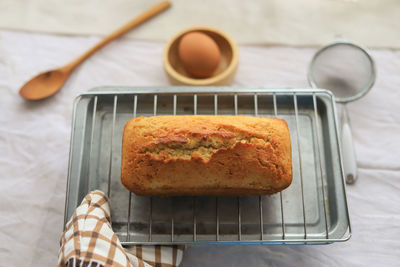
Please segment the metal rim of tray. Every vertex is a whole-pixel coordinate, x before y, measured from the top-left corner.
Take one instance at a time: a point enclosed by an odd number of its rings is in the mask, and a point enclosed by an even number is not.
[[[216,94],[220,95],[229,94],[235,94],[235,101],[237,101],[237,94],[247,93],[254,94],[254,101],[257,102],[257,94],[272,94],[274,97],[274,107],[276,116],[276,95],[285,94],[289,94],[294,96],[294,102],[296,114],[296,124],[298,124],[297,117],[296,95],[301,94],[309,94],[313,96],[314,106],[314,111],[316,112],[315,94],[324,94],[332,98],[331,107],[336,115],[336,107],[334,104],[334,96],[330,91],[322,89],[283,89],[247,88],[219,87],[189,87],[185,86],[179,87],[116,87],[106,86],[104,87],[98,87],[81,94],[75,98],[74,105],[74,109],[72,118],[71,141],[66,196],[65,211],[69,205],[70,177],[72,156],[73,138],[76,116],[75,108],[80,98],[88,96],[115,95],[155,94],[155,102],[157,94],[161,94],[165,93],[172,94],[194,94],[195,102],[195,110],[197,110],[196,102],[197,94]],[[347,241],[351,236],[351,228],[348,209],[345,184],[342,178],[342,188],[344,194],[345,212],[347,217],[348,229],[342,238],[312,239],[313,238],[303,239],[252,240],[240,241],[230,241],[208,241],[204,242],[198,241],[194,238],[194,242],[174,242],[172,239],[171,242],[152,242],[150,233],[150,241],[145,243],[149,245],[162,244],[254,244],[323,244],[335,242]],[[337,148],[339,152],[340,170],[341,176],[344,177],[341,155],[341,148],[339,144],[337,120],[336,116],[333,116],[335,136],[337,142]],[[120,243],[131,245],[143,243],[139,242],[122,242]],[[68,222],[67,213],[65,212],[64,223]],[[237,115],[237,102],[235,102],[235,115]],[[154,107],[154,115],[156,112],[156,101]],[[326,216],[325,218],[326,230],[327,228]],[[255,114],[257,114],[257,110],[255,107]],[[303,213],[304,211],[304,201],[303,203]],[[261,229],[261,238],[263,234]],[[114,109],[114,117],[116,111]],[[128,233],[129,231],[129,223],[128,225]],[[305,231],[305,237],[307,236]]]

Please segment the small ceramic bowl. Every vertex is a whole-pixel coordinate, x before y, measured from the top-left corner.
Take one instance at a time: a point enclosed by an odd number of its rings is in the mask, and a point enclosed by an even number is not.
[[[175,35],[166,45],[163,54],[163,64],[166,72],[171,83],[175,85],[190,85],[197,86],[220,85],[229,85],[232,81],[236,72],[238,61],[238,50],[236,45],[232,38],[225,33],[213,27],[201,26],[189,28]],[[185,34],[193,31],[200,32],[206,34],[216,42],[221,52],[221,59],[219,65],[213,75],[208,78],[194,78],[187,73],[180,60],[178,53],[178,46],[181,39]]]

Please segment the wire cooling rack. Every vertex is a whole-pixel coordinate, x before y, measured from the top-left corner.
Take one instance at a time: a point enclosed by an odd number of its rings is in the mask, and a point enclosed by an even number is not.
[[[120,87],[106,87],[92,90],[79,96],[75,101],[71,141],[71,147],[65,217],[66,221],[72,214],[74,209],[88,192],[97,189],[104,191],[110,197],[113,228],[124,245],[135,244],[293,244],[328,243],[349,240],[351,233],[342,170],[333,96],[328,91],[315,89],[295,89],[287,90],[175,87],[160,88]],[[293,181],[291,186],[280,193],[269,196],[225,197],[149,197],[137,196],[123,187],[120,181],[121,151],[122,134],[125,123],[132,117],[162,115],[189,115],[233,115],[279,117],[287,121],[291,133],[293,168]]]

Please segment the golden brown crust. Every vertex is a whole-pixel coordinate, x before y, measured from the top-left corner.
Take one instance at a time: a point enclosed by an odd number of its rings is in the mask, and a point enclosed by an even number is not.
[[[123,136],[121,181],[126,188],[138,195],[163,195],[255,195],[272,194],[283,190],[291,184],[292,176],[291,145],[289,131],[286,121],[276,118],[270,118],[235,116],[156,116],[131,119],[125,126]]]

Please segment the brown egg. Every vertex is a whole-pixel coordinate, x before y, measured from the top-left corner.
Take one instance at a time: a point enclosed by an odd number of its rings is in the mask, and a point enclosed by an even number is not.
[[[211,76],[217,68],[219,64],[221,55],[219,47],[213,39],[207,35],[203,33],[199,32],[191,32],[186,34],[181,38],[178,49],[179,57],[186,71],[193,76],[197,78],[207,78]]]

